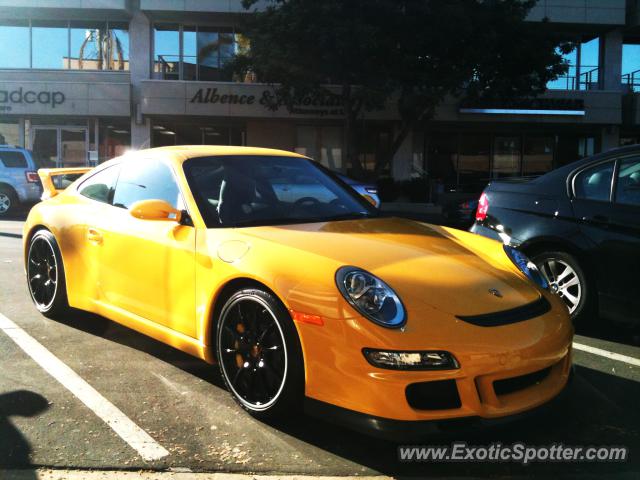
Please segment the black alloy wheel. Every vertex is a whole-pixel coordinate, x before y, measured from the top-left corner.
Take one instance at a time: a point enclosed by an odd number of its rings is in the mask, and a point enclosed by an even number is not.
[[[40,230],[35,233],[30,242],[27,259],[27,274],[28,286],[31,297],[38,310],[47,316],[54,316],[65,312],[68,308],[64,275],[64,269],[58,245],[52,233],[47,230]]]
[[[217,323],[217,355],[223,378],[234,399],[246,410],[256,417],[263,418],[277,417],[284,412],[301,406],[304,384],[301,349],[296,330],[289,314],[284,307],[272,294],[256,289],[246,289],[238,292],[229,298],[222,309]]]

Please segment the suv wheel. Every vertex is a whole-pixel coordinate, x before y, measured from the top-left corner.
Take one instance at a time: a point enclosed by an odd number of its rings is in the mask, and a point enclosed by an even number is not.
[[[18,205],[18,201],[16,196],[12,189],[5,187],[0,187],[0,216],[5,216],[11,213],[13,213]]]

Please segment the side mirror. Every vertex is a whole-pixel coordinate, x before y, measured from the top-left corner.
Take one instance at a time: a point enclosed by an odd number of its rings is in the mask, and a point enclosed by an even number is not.
[[[174,221],[180,223],[182,212],[174,208],[167,201],[156,199],[137,201],[130,208],[129,212],[133,217],[144,220],[165,221]]]

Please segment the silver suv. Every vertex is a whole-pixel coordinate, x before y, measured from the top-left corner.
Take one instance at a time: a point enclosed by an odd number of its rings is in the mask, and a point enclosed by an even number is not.
[[[6,216],[15,211],[20,204],[38,202],[42,194],[42,187],[37,173],[38,165],[32,152],[25,149],[8,145],[0,145],[0,217]]]

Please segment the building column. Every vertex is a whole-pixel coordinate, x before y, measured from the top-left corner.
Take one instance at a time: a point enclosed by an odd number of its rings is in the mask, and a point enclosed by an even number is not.
[[[622,31],[618,29],[610,32],[604,35],[600,38],[600,83],[602,90],[619,91],[622,89],[621,81],[622,61],[622,54],[623,40]]]
[[[392,178],[397,181],[407,180],[411,177],[413,146],[413,132],[410,132],[404,140],[400,147],[396,152],[392,160],[391,171]]]
[[[141,81],[151,79],[151,26],[148,17],[136,8],[129,24],[130,40],[129,54],[130,58],[131,98],[132,102],[131,121],[131,145],[133,149],[149,148],[151,144],[151,123],[148,118],[144,118],[141,112],[142,102]]]
[[[619,126],[615,125],[609,125],[602,128],[600,138],[601,142],[601,152],[605,152],[612,149],[619,147],[620,143],[620,130]]]

